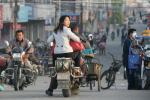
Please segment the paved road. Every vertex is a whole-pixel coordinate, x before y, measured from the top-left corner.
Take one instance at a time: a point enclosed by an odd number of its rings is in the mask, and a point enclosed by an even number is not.
[[[139,34],[145,30],[147,26],[145,25],[147,24],[138,23],[134,23],[136,24],[131,25],[131,27],[136,29],[137,30],[137,34],[138,32]]]
[[[13,88],[9,86],[5,85],[5,90],[2,92],[0,92],[0,100],[42,100],[64,100],[103,100],[149,100],[150,96],[150,91],[138,90],[127,90],[127,84],[126,80],[123,79],[122,70],[122,68],[117,74],[117,78],[115,83],[110,89],[106,90],[101,90],[101,92],[98,92],[96,86],[93,91],[90,91],[89,87],[80,88],[81,91],[79,95],[70,97],[68,98],[64,98],[62,95],[61,90],[58,90],[54,91],[54,96],[52,97],[47,97],[49,96],[45,95],[45,90],[47,89],[50,80],[48,76],[40,76],[37,80],[35,84],[24,89],[26,90],[18,92],[13,91]],[[109,39],[107,47],[107,51],[111,52],[119,59],[121,59],[122,49],[120,46],[120,39],[118,38],[114,41],[110,41],[110,39]],[[101,63],[104,65],[103,70],[103,71],[109,67],[111,61],[112,61],[109,55],[107,54],[104,56],[97,56],[97,58],[99,58]]]
[[[6,88],[6,90],[2,92],[0,92],[0,100],[42,100],[50,100],[48,99],[55,100],[53,99],[58,100],[90,100],[94,99],[95,100],[150,100],[148,99],[150,96],[150,91],[129,91],[125,89],[116,89],[102,90],[101,92],[97,92],[97,90],[96,88],[92,91],[89,90],[89,88],[81,88],[81,90],[80,95],[76,96],[73,96],[69,98],[64,98],[62,95],[60,90],[56,90],[53,97],[49,97],[46,95],[45,94],[45,88],[46,90],[49,83],[49,78],[44,76],[45,77],[39,77],[35,85],[30,86],[23,91],[18,92],[14,92],[13,90],[14,89],[9,86],[5,86]]]

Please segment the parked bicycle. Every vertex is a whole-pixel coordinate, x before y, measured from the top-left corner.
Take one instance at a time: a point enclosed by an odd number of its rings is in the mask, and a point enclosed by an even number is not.
[[[116,77],[116,73],[118,72],[122,65],[122,61],[121,60],[117,60],[112,53],[108,52],[108,53],[112,58],[113,61],[112,62],[109,68],[109,69],[106,70],[102,73],[101,78],[101,88],[104,89],[109,89],[115,82]]]

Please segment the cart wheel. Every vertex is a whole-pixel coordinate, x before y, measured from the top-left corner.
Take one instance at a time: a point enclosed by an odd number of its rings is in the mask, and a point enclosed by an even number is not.
[[[94,89],[93,88],[92,85],[92,81],[90,79],[89,83],[90,81],[90,90]]]
[[[98,80],[97,81],[98,87],[98,91],[102,90],[101,89],[101,82],[100,78],[101,74],[101,70],[99,68],[99,74],[97,76]]]
[[[100,79],[97,80],[98,82],[97,81],[98,85],[98,90],[99,92],[101,87],[100,84]]]

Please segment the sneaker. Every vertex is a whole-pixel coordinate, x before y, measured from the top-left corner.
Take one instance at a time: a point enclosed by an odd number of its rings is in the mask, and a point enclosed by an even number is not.
[[[86,87],[87,86],[86,83],[81,83],[81,87]]]
[[[0,91],[3,91],[4,90],[4,86],[2,85],[0,85]]]
[[[24,89],[23,86],[20,86],[19,89],[21,91],[25,90]]]
[[[53,92],[49,90],[46,90],[45,93],[49,96],[53,96]]]

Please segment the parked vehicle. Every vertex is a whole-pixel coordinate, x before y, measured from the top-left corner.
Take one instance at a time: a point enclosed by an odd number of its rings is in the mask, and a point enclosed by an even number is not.
[[[121,60],[117,60],[114,56],[113,54],[109,53],[108,52],[109,56],[110,54],[113,60],[109,68],[110,69],[105,70],[102,74],[100,80],[101,78],[101,88],[104,89],[109,89],[115,82],[116,77],[116,73],[118,72],[122,65],[122,61]]]
[[[141,84],[143,89],[150,89],[150,37],[146,37],[148,36],[144,37],[143,38],[143,48],[141,48],[143,52],[142,60],[141,71],[141,79],[142,83]]]
[[[85,81],[86,82],[82,81],[84,82],[81,81],[81,86],[84,87],[85,87],[85,85],[90,87],[90,90],[93,90],[93,87],[97,86],[98,91],[100,91],[101,87],[101,83],[100,78],[103,65],[101,64],[100,64],[99,60],[94,57],[96,54],[97,53],[92,50],[94,49],[86,49],[82,51],[83,64],[80,65],[82,65],[81,68],[84,73],[83,81],[84,79]],[[97,85],[94,84],[97,83]]]

